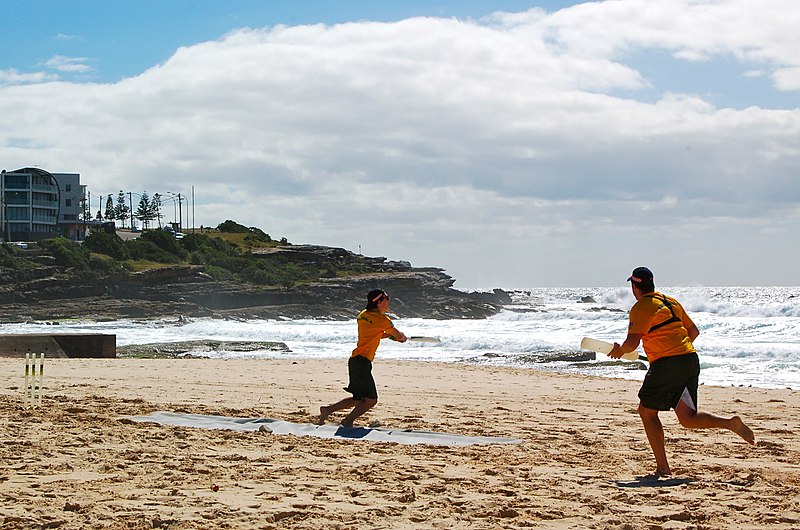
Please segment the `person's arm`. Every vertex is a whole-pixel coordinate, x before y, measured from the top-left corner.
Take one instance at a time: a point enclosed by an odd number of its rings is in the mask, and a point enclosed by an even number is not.
[[[682,323],[687,332],[688,338],[692,342],[699,336],[700,332],[699,330],[688,314],[679,302],[678,305],[680,311],[679,315]]]
[[[406,342],[407,338],[404,333],[393,327],[392,328],[384,332],[384,338],[390,338],[393,340],[400,342]]]
[[[612,351],[608,355],[613,358],[621,358],[626,353],[634,351],[640,345],[642,334],[629,333],[622,345],[615,342]]]
[[[689,328],[687,328],[688,335],[691,342],[694,342],[697,337],[698,337],[700,333],[698,327],[697,329],[696,325],[692,324]]]

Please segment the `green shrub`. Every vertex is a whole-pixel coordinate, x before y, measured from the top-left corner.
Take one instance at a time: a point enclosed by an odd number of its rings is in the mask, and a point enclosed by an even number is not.
[[[14,251],[12,247],[6,243],[3,243],[0,247],[0,267],[4,267],[12,269],[17,269],[18,261],[15,255]]]
[[[251,283],[259,285],[269,285],[274,283],[274,279],[270,273],[264,270],[260,269],[252,269],[252,271],[248,271],[246,276]]]
[[[191,253],[198,250],[201,246],[205,245],[207,240],[210,239],[209,237],[201,234],[190,233],[185,235],[183,239],[179,240],[178,244],[187,251]]]
[[[194,252],[190,252],[189,260],[192,265],[205,265],[206,263],[201,253],[196,251],[192,251]]]
[[[151,243],[166,252],[178,258],[180,258],[179,261],[187,257],[187,252],[179,243],[175,237],[166,231],[157,229],[143,232],[137,241],[147,242]]]
[[[104,254],[118,260],[124,260],[129,258],[129,252],[124,242],[119,236],[103,231],[95,231],[85,238],[84,244],[88,249],[96,253]]]
[[[231,220],[226,220],[225,222],[221,223],[217,226],[217,230],[221,232],[234,233],[250,233],[251,229],[242,225]]]
[[[38,245],[55,257],[56,264],[60,266],[72,268],[80,270],[89,270],[88,250],[77,243],[62,237],[47,239],[38,242]]]
[[[227,270],[220,267],[214,266],[207,266],[206,269],[206,273],[216,280],[223,281],[232,279],[233,275]]]
[[[92,254],[89,258],[89,265],[92,271],[105,276],[124,273],[126,270],[123,263],[110,256],[106,255]]]
[[[161,263],[176,264],[181,263],[181,258],[165,250],[157,245],[152,241],[140,237],[139,239],[128,241],[127,244],[131,258],[135,260],[147,260]]]

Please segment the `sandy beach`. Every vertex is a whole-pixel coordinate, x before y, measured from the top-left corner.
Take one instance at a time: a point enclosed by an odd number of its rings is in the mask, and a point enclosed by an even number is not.
[[[700,390],[700,408],[723,415],[738,414],[753,428],[759,443],[753,448],[728,431],[689,431],[679,426],[673,414],[662,414],[673,477],[657,480],[646,478],[655,468],[636,410],[638,382],[554,374],[532,370],[375,360],[375,372],[381,403],[360,422],[386,428],[424,430],[456,434],[520,438],[522,443],[449,447],[174,427],[135,422],[122,418],[161,410],[243,417],[266,417],[302,423],[315,421],[319,405],[345,397],[346,360],[47,359],[42,409],[23,408],[23,359],[2,358],[0,368],[6,375],[0,389],[0,528],[126,528],[213,528],[404,529],[437,528],[791,529],[800,527],[799,391],[702,386]]]

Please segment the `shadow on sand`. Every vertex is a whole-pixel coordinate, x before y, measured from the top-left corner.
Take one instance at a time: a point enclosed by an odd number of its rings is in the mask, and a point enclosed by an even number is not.
[[[616,481],[616,486],[623,488],[663,487],[673,487],[691,483],[693,479],[685,478],[662,477],[652,474],[647,476],[638,477],[631,481]]]
[[[359,439],[364,438],[372,431],[372,429],[361,427],[353,427],[339,426],[335,433],[335,436],[345,438]]]

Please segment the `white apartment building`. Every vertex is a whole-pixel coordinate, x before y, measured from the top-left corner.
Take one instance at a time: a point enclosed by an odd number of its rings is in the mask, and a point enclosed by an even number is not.
[[[0,175],[0,239],[7,242],[14,241],[32,241],[61,236],[75,240],[83,239],[86,231],[82,213],[85,199],[85,186],[80,184],[80,175],[76,173],[50,173],[38,168],[28,167],[12,171],[1,170]]]

